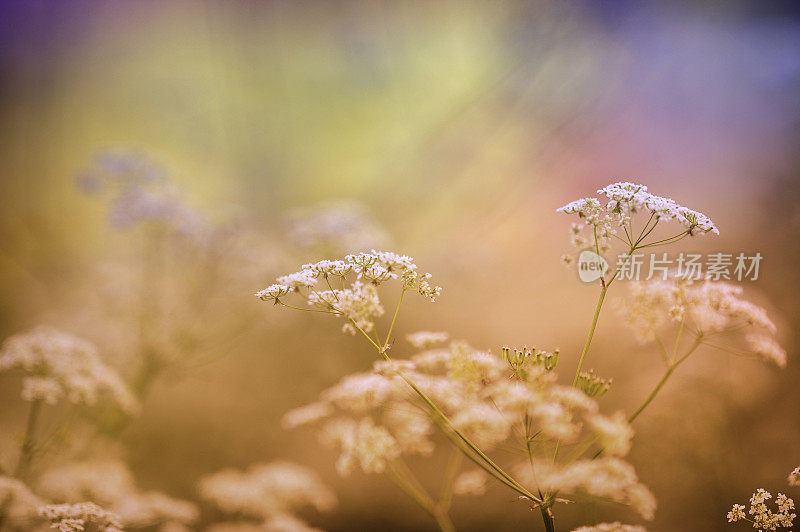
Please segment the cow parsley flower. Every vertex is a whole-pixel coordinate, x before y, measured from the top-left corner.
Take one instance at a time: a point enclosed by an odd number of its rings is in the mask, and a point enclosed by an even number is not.
[[[83,532],[87,525],[91,523],[101,532],[120,532],[123,526],[119,517],[115,514],[105,510],[91,501],[75,504],[46,505],[39,508],[39,514],[51,522],[51,528],[56,528],[61,532]]]
[[[631,252],[638,248],[671,243],[687,236],[709,233],[720,234],[716,226],[705,214],[680,205],[671,199],[655,195],[649,192],[646,186],[629,182],[617,182],[602,188],[597,191],[603,198],[582,198],[571,202],[561,207],[556,211],[579,216],[579,222],[572,225],[570,229],[571,243],[578,253],[589,250],[601,254],[609,250],[612,239],[617,239],[625,243]],[[651,235],[656,226],[662,222],[675,221],[683,227],[682,232],[665,239],[654,239]],[[645,222],[639,224],[635,233],[633,218],[641,212]],[[566,254],[561,260],[568,265],[573,262],[574,257]]]
[[[657,340],[663,329],[687,331],[701,343],[713,335],[713,345],[738,354],[755,356],[767,362],[783,368],[786,364],[786,353],[772,336],[776,331],[776,326],[769,318],[765,309],[745,299],[741,287],[722,281],[697,281],[674,275],[666,280],[654,280],[629,283],[631,297],[619,302],[618,309],[622,316],[624,324],[631,328],[642,343]],[[716,339],[725,336],[742,339],[729,347],[717,345]]]
[[[284,461],[254,464],[244,472],[232,469],[225,469],[202,478],[198,485],[198,490],[202,498],[211,502],[224,513],[234,515],[241,515],[253,518],[267,519],[276,515],[291,514],[306,507],[312,507],[320,511],[330,511],[337,503],[335,495],[323,483],[317,474],[308,468]]]
[[[427,349],[435,345],[446,342],[449,338],[449,334],[445,332],[418,331],[418,332],[406,335],[406,338],[412,346],[418,349]]]
[[[453,486],[453,493],[461,495],[471,495],[478,496],[483,495],[486,491],[486,486],[488,478],[485,472],[480,469],[474,469],[460,474],[455,480]]]
[[[793,521],[797,514],[791,511],[795,509],[793,500],[784,495],[779,493],[775,500],[776,512],[770,509],[767,504],[772,498],[772,494],[763,489],[759,489],[750,497],[750,506],[745,515],[745,505],[735,504],[727,515],[728,522],[734,522],[745,520],[753,524],[753,528],[775,531],[779,528],[788,528],[793,526]]]
[[[259,299],[303,310],[303,308],[287,303],[293,297],[304,299],[308,310],[327,313],[345,318],[347,322],[343,325],[343,331],[355,334],[359,329],[366,334],[374,330],[374,321],[385,313],[379,297],[378,287],[386,282],[399,281],[403,291],[415,291],[434,302],[441,293],[441,287],[431,284],[431,274],[417,272],[417,266],[411,257],[388,251],[373,251],[347,255],[343,260],[324,260],[314,263],[305,264],[300,271],[276,278],[276,282],[255,294]]]
[[[352,201],[332,201],[292,210],[285,217],[286,233],[290,241],[302,248],[324,253],[338,254],[353,250],[365,251],[375,247],[385,246],[389,240],[389,235],[385,228],[376,221],[362,204]]]
[[[118,460],[98,460],[93,460],[69,463],[48,469],[39,480],[37,488],[51,499],[60,502],[68,502],[90,498],[114,513],[126,527],[140,528],[158,525],[176,525],[189,526],[199,519],[199,509],[193,504],[187,501],[176,499],[157,491],[140,492],[137,488],[133,475],[127,465]]]
[[[126,413],[135,413],[138,408],[138,402],[116,372],[102,362],[94,345],[87,341],[64,333],[50,327],[40,326],[28,332],[9,337],[0,348],[0,372],[19,368],[23,373],[22,398],[29,401],[39,400],[52,404],[64,396],[70,403],[94,405],[104,396],[112,400]]]
[[[527,479],[533,482],[537,482],[541,489],[557,490],[564,494],[582,494],[612,500],[616,502],[629,505],[647,520],[653,519],[657,502],[652,494],[638,479],[632,466],[619,458],[611,457],[603,457],[593,460],[579,460],[566,465],[554,465],[547,461],[536,461],[532,472],[531,463],[525,462],[518,466],[516,470],[519,478]]]
[[[572,532],[647,532],[644,527],[636,525],[626,525],[619,522],[614,522],[612,523],[602,523],[591,526],[585,526],[574,529]]]
[[[788,484],[791,486],[800,486],[800,466],[794,469],[789,475],[788,480]]]

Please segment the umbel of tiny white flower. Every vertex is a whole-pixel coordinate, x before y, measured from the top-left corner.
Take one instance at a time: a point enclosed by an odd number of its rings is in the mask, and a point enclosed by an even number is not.
[[[277,278],[275,283],[256,293],[257,298],[295,309],[326,313],[344,317],[347,321],[342,330],[355,334],[359,328],[366,334],[374,329],[374,320],[385,313],[377,289],[383,283],[394,281],[400,282],[403,293],[413,290],[434,302],[443,289],[430,283],[431,273],[420,274],[412,257],[391,252],[373,250],[369,252],[348,255],[342,260],[326,260],[304,265],[300,271]],[[291,295],[305,301],[308,307],[304,308],[287,303]]]
[[[115,370],[103,363],[94,345],[87,341],[70,335],[50,327],[40,326],[30,331],[9,337],[0,347],[0,372],[13,369],[21,369],[24,374],[23,378],[22,399],[29,401],[41,401],[52,405],[63,397],[75,404],[95,405],[103,396],[110,398],[125,412],[131,414],[138,410],[138,402]]]
[[[320,511],[328,511],[336,506],[337,500],[334,494],[311,469],[286,461],[277,461],[269,463],[252,464],[246,471],[225,469],[204,477],[199,482],[198,489],[202,498],[209,501],[226,514],[258,520],[266,523],[266,530],[313,530],[302,521],[295,517],[294,513],[306,507],[313,507]],[[211,528],[225,531],[225,525],[221,524]],[[265,530],[263,526],[257,530]]]
[[[48,469],[38,480],[38,490],[51,500],[59,502],[79,500],[89,498],[115,514],[126,527],[136,528],[173,525],[189,526],[199,518],[199,509],[190,502],[173,498],[161,492],[151,491],[143,492],[137,488],[133,475],[127,465],[118,460],[96,460],[69,463]]]
[[[791,486],[800,486],[800,466],[794,469],[789,475],[788,480],[788,484]]]
[[[779,528],[788,528],[793,526],[793,521],[797,514],[791,511],[795,508],[793,500],[783,494],[779,493],[775,500],[776,512],[767,507],[767,502],[772,498],[772,494],[760,488],[750,497],[750,507],[745,514],[745,505],[735,504],[727,515],[728,522],[736,522],[742,520],[752,523],[754,528],[773,531]]]
[[[592,526],[588,526],[576,528],[571,532],[647,532],[644,527],[636,525],[626,525],[619,522],[614,522],[612,523],[602,523]]]
[[[81,532],[85,530],[87,525],[91,523],[101,532],[121,532],[123,526],[119,517],[115,514],[106,510],[91,502],[82,502],[84,503],[72,504],[48,505],[39,508],[39,514],[50,521],[52,528],[56,528],[61,532]]]
[[[649,192],[646,186],[629,182],[617,182],[600,189],[596,192],[604,197],[603,201],[596,198],[582,198],[571,202],[559,208],[557,212],[577,215],[579,219],[570,229],[571,243],[578,251],[589,250],[601,253],[609,250],[611,239],[615,238],[625,243],[631,252],[636,249],[675,242],[687,236],[710,233],[719,234],[716,225],[704,214],[680,205],[672,199],[655,195]],[[666,239],[651,241],[646,240],[661,221],[674,221],[683,227],[682,231]],[[647,221],[635,233],[633,219],[637,213],[642,213]],[[567,264],[572,263],[572,257],[568,255],[561,258]]]
[[[503,358],[472,348],[463,342],[452,342],[449,347],[422,351],[405,360],[377,361],[373,371],[347,376],[333,387],[323,391],[318,401],[287,413],[282,421],[286,427],[319,424],[321,441],[341,451],[336,468],[344,476],[358,468],[368,473],[393,473],[393,462],[405,455],[429,455],[434,451],[433,428],[440,420],[421,403],[409,399],[406,385],[399,373],[413,381],[438,404],[456,428],[487,451],[518,435],[540,447],[554,445],[559,440],[566,444],[590,445],[596,443],[604,449],[607,459],[595,461],[597,467],[551,468],[534,477],[527,476],[531,484],[554,489],[567,493],[579,492],[610,498],[618,502],[632,505],[646,517],[651,518],[655,505],[651,494],[637,479],[631,466],[620,459],[629,451],[633,432],[622,413],[611,416],[600,415],[597,402],[578,389],[557,385],[554,374],[543,365],[555,355],[536,349],[514,350],[520,355],[517,360],[509,348]],[[474,472],[456,481],[454,493],[479,494],[487,474]],[[593,477],[614,481],[615,493],[606,485],[592,481]],[[530,471],[528,455],[520,470]],[[523,429],[528,433],[520,436],[514,429]]]
[[[745,299],[741,287],[722,281],[697,281],[680,276],[672,276],[665,280],[654,280],[629,283],[631,297],[620,302],[619,309],[625,324],[633,329],[638,339],[643,343],[654,341],[663,343],[671,336],[676,336],[676,344],[683,337],[694,337],[698,345],[706,344],[741,355],[753,356],[782,368],[786,366],[786,352],[773,337],[777,328],[769,318],[765,309]],[[723,336],[735,337],[735,343],[729,346],[718,344],[717,340]]]

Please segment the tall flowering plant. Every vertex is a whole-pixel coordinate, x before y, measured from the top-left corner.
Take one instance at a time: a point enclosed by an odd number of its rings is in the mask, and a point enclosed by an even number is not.
[[[649,192],[646,186],[626,182],[612,184],[597,191],[601,198],[582,198],[557,210],[578,217],[570,230],[576,252],[605,253],[615,241],[624,244],[624,258],[614,271],[603,271],[598,279],[599,295],[585,343],[576,358],[576,368],[570,386],[558,384],[555,371],[562,356],[557,350],[503,347],[500,357],[456,340],[448,345],[446,333],[420,332],[407,337],[418,351],[406,359],[389,356],[396,346],[393,335],[404,298],[414,292],[434,302],[443,290],[431,282],[431,274],[420,274],[412,257],[377,250],[304,265],[298,272],[283,276],[255,295],[279,307],[330,315],[343,321],[343,331],[363,337],[379,357],[370,371],[345,377],[339,384],[323,392],[318,401],[289,412],[284,419],[285,426],[315,425],[322,441],[340,451],[336,469],[343,475],[359,468],[368,473],[384,473],[427,512],[443,531],[455,530],[448,513],[454,495],[480,495],[490,479],[515,493],[523,503],[540,512],[546,531],[555,531],[557,504],[597,498],[630,506],[646,519],[652,519],[657,505],[652,493],[640,482],[632,465],[625,460],[633,435],[632,423],[649,405],[680,364],[703,345],[754,356],[784,366],[786,355],[774,339],[775,327],[763,309],[743,299],[741,289],[729,284],[673,277],[668,280],[633,285],[633,296],[619,310],[641,340],[658,344],[666,367],[665,374],[641,404],[630,413],[602,413],[598,400],[611,388],[611,381],[585,369],[604,301],[627,259],[638,250],[674,244],[688,237],[718,233],[717,227],[706,215]],[[440,494],[434,495],[423,485],[402,458],[410,454],[430,455],[435,446],[434,431],[442,433],[452,449],[452,458],[443,471]],[[521,453],[515,464],[491,458],[492,451],[509,442]],[[400,293],[386,322],[380,291],[393,285]],[[639,530],[643,528],[615,523],[584,527],[579,530]],[[746,341],[727,348],[721,341],[742,333]],[[464,457],[474,466],[463,471]]]

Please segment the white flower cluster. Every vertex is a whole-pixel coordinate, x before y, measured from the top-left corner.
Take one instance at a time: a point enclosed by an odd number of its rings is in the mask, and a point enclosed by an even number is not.
[[[142,224],[157,224],[173,231],[178,235],[196,240],[202,240],[208,237],[211,228],[209,223],[199,211],[188,206],[181,198],[175,186],[170,183],[163,168],[143,154],[132,152],[106,152],[96,157],[91,167],[79,178],[79,185],[85,192],[95,194],[110,189],[115,195],[109,211],[108,217],[110,225],[117,229],[126,229]]]
[[[579,460],[566,465],[555,465],[548,461],[536,461],[533,467],[527,462],[517,467],[518,477],[538,482],[540,489],[548,489],[558,491],[559,493],[582,494],[614,501],[618,503],[629,505],[644,518],[649,520],[653,519],[656,507],[656,501],[653,495],[644,485],[639,482],[633,467],[628,463],[618,458],[607,456],[592,460]]]
[[[280,531],[287,530],[314,530],[293,515],[297,511],[309,506],[321,511],[328,511],[337,505],[337,498],[323,483],[316,473],[305,467],[285,461],[278,461],[264,464],[253,464],[246,472],[230,469],[226,469],[202,478],[198,485],[198,490],[202,498],[211,502],[224,513],[256,519],[263,524],[251,529]],[[234,524],[223,523],[213,526],[211,530],[237,530]]]
[[[525,371],[514,371],[508,360],[474,349],[462,342],[452,342],[448,347],[423,351],[406,360],[376,362],[374,371],[349,376],[322,393],[319,401],[286,413],[283,422],[287,428],[319,423],[322,441],[340,450],[337,469],[344,476],[357,467],[368,473],[381,473],[395,459],[404,454],[429,454],[435,449],[431,436],[436,418],[422,401],[410,393],[403,377],[414,382],[448,417],[453,425],[486,452],[512,437],[514,428],[529,426],[533,444],[539,449],[547,446],[594,443],[603,448],[606,458],[564,470],[548,471],[551,483],[540,487],[583,491],[635,506],[644,516],[651,517],[655,502],[646,488],[638,482],[632,468],[620,458],[629,452],[633,432],[622,412],[609,416],[600,414],[597,402],[581,390],[556,384],[554,374],[544,366],[554,355],[537,350],[525,350],[527,361],[541,361],[526,366]],[[481,493],[486,474],[474,471],[457,478],[454,493]],[[601,481],[595,486],[594,477],[611,483],[610,488]],[[529,478],[535,486],[537,478]]]
[[[135,413],[138,408],[138,402],[116,372],[102,362],[95,347],[88,341],[67,334],[50,327],[40,326],[28,332],[9,337],[0,348],[0,372],[17,368],[24,372],[22,394],[23,399],[30,401],[39,400],[53,404],[63,397],[75,404],[95,405],[103,395],[108,397],[127,413]]]
[[[626,525],[619,522],[614,522],[612,523],[601,523],[596,525],[580,527],[573,530],[572,532],[647,532],[644,527],[636,525]]]
[[[412,346],[418,349],[427,349],[439,344],[446,342],[449,338],[449,334],[445,332],[418,331],[407,335],[406,338]]]
[[[479,496],[485,494],[488,477],[486,473],[480,469],[475,469],[460,474],[455,480],[453,486],[453,493],[460,495],[470,495]]]
[[[719,234],[716,225],[704,214],[682,206],[671,199],[655,195],[649,192],[646,186],[628,182],[617,182],[600,189],[596,192],[605,197],[605,202],[595,198],[582,198],[571,202],[556,210],[568,214],[577,214],[583,222],[573,224],[571,231],[573,245],[580,250],[593,249],[602,252],[608,250],[610,238],[617,233],[619,227],[624,227],[637,212],[649,212],[656,221],[668,221],[673,220],[684,226],[684,233],[690,235],[710,233]],[[635,235],[626,235],[631,244],[635,243]],[[643,231],[649,226],[649,220],[642,230],[642,236],[646,236]]]
[[[377,287],[386,281],[399,280],[405,290],[413,290],[433,301],[441,294],[441,287],[430,284],[430,273],[420,274],[412,258],[392,252],[371,250],[371,252],[347,255],[343,260],[326,260],[304,265],[300,271],[277,278],[275,283],[254,294],[262,300],[283,303],[282,299],[292,294],[302,297],[313,310],[326,312],[344,317],[349,321],[342,327],[345,331],[355,333],[359,327],[367,333],[374,328],[374,320],[385,312],[379,298]]]
[[[786,353],[772,336],[776,330],[776,326],[768,317],[765,309],[743,298],[741,287],[721,281],[698,281],[675,276],[665,280],[654,280],[630,283],[631,297],[621,302],[619,309],[625,324],[633,329],[638,339],[644,343],[653,340],[661,327],[668,323],[674,327],[678,323],[684,322],[702,335],[744,330],[751,331],[743,336],[749,351],[766,361],[783,368],[786,364]]]
[[[51,468],[40,477],[38,484],[39,491],[52,500],[64,502],[86,499],[91,499],[112,511],[126,527],[140,528],[157,525],[164,527],[175,525],[187,526],[197,521],[199,514],[198,508],[192,503],[170,497],[163,493],[154,491],[142,492],[137,489],[133,475],[127,466],[119,460],[93,460],[71,463]]]
[[[46,505],[39,508],[39,514],[51,522],[51,528],[55,528],[62,532],[83,532],[88,524],[92,524],[98,530],[102,532],[120,532],[123,528],[120,518],[115,514],[106,510],[91,502],[84,502],[75,504]]]
[[[800,467],[796,467],[789,475],[788,480],[788,484],[791,486],[800,486]]]
[[[788,528],[793,526],[793,521],[796,515],[793,511],[795,507],[793,500],[780,492],[774,501],[778,512],[773,511],[767,507],[767,501],[771,499],[772,494],[763,489],[759,489],[750,497],[750,507],[746,514],[744,505],[735,504],[727,515],[728,522],[736,522],[742,520],[746,520],[752,523],[754,528],[773,531],[779,528]]]
[[[362,204],[351,201],[336,201],[295,209],[286,216],[287,235],[292,242],[305,249],[313,249],[324,253],[337,255],[349,251],[365,251],[375,247],[385,246],[389,240],[388,232],[373,218]]]

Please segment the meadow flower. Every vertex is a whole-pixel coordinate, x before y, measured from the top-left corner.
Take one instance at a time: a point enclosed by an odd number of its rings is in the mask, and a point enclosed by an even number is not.
[[[776,512],[770,509],[767,504],[773,495],[760,487],[750,498],[750,506],[745,515],[745,506],[737,504],[733,505],[732,509],[727,515],[728,522],[736,522],[742,520],[752,523],[753,527],[763,530],[774,530],[791,527],[796,514],[792,512],[794,505],[793,500],[784,495],[779,493],[775,500]]]
[[[418,331],[407,335],[406,338],[412,346],[418,349],[427,349],[435,345],[446,342],[449,338],[449,334],[445,332]]]
[[[386,428],[376,425],[371,418],[365,417],[358,421],[345,418],[335,419],[324,425],[322,435],[323,441],[339,448],[341,453],[336,463],[336,468],[340,475],[345,476],[349,475],[357,465],[366,473],[382,473],[386,468],[387,464],[400,456],[401,448],[397,441]]]
[[[109,210],[108,217],[110,225],[116,229],[126,229],[141,225],[157,225],[167,229],[177,235],[199,241],[207,239],[211,228],[209,223],[199,211],[188,206],[181,198],[177,188],[169,181],[163,168],[154,161],[142,154],[133,152],[107,152],[96,157],[91,167],[81,175],[78,181],[80,188],[88,193],[94,194],[109,190],[115,195]]]
[[[644,343],[655,340],[666,326],[689,332],[701,343],[706,339],[723,335],[732,336],[743,332],[742,340],[729,347],[713,345],[739,354],[748,354],[783,368],[786,363],[786,353],[771,335],[775,333],[776,327],[768,317],[765,309],[745,299],[741,287],[720,281],[697,281],[673,275],[666,280],[654,280],[630,283],[631,297],[621,301],[618,307],[623,319],[623,323],[632,329],[640,342]],[[680,307],[680,318],[676,322],[675,307]]]
[[[647,532],[644,527],[636,525],[626,525],[619,522],[614,522],[612,523],[601,523],[596,525],[580,527],[573,530],[572,532]]]
[[[88,524],[94,525],[101,532],[116,532],[121,531],[123,526],[118,516],[91,502],[84,502],[75,504],[46,505],[39,508],[39,515],[50,521],[52,528],[56,528],[61,532],[83,532]]]
[[[385,228],[374,219],[362,204],[352,201],[333,201],[295,209],[289,212],[285,217],[286,234],[292,243],[304,249],[313,249],[323,253],[340,254],[351,251],[365,251],[372,248],[385,246],[389,240],[389,235]]]
[[[310,526],[300,519],[292,515],[284,513],[280,513],[270,517],[264,522],[262,530],[265,532],[323,532],[321,529]]]
[[[527,461],[517,467],[518,477],[537,481],[540,489],[554,490],[564,495],[575,495],[582,494],[612,500],[619,503],[629,505],[644,518],[649,520],[653,519],[656,506],[656,501],[652,494],[638,479],[632,466],[626,462],[616,457],[603,457],[593,460],[579,460],[562,466],[540,461],[535,463],[535,475],[531,470],[531,464]]]
[[[231,469],[225,469],[202,478],[198,484],[198,490],[202,498],[211,502],[224,513],[264,519],[283,514],[291,514],[306,507],[312,507],[320,511],[330,511],[337,503],[336,497],[322,482],[316,473],[308,468],[285,461],[267,463],[253,464],[244,472]]]
[[[125,526],[137,528],[158,525],[190,525],[199,518],[199,509],[190,502],[173,498],[165,494],[155,491],[142,492],[138,490],[133,475],[128,467],[122,461],[111,459],[98,459],[64,464],[48,469],[38,480],[38,489],[52,500],[67,503],[90,498],[114,513]]]
[[[487,475],[483,470],[477,469],[464,472],[459,475],[454,482],[453,489],[453,493],[461,495],[470,495],[479,496],[484,494],[486,490]]]
[[[74,462],[55,466],[45,471],[38,480],[37,486],[39,491],[53,501],[64,503],[90,499],[103,506],[110,506],[136,492],[135,480],[129,468],[122,462],[118,460],[98,460]]]
[[[791,486],[800,486],[800,467],[796,467],[789,475],[788,480],[788,484]]]
[[[67,334],[50,327],[41,326],[30,331],[9,337],[0,348],[0,372],[19,368],[23,373],[22,398],[29,401],[40,400],[51,404],[63,397],[75,404],[95,405],[102,397],[108,397],[127,413],[135,413],[138,408],[138,402],[116,372],[102,362],[96,348],[90,342]]]
[[[309,310],[328,313],[345,318],[344,331],[354,334],[360,329],[366,334],[373,330],[375,320],[385,313],[378,292],[379,285],[391,281],[399,281],[404,291],[412,290],[433,301],[441,294],[441,288],[430,283],[431,274],[417,272],[417,266],[411,257],[388,251],[373,251],[347,255],[343,260],[324,260],[303,265],[300,271],[276,278],[277,282],[254,294],[260,299],[303,310],[304,309],[284,302],[293,296],[304,300]]]
[[[114,512],[118,515],[126,527],[139,528],[160,524],[162,527],[174,525],[182,525],[187,526],[196,522],[199,517],[199,510],[196,505],[190,502],[174,498],[157,491],[150,491],[141,493],[136,493],[117,501],[113,508]]]
[[[630,253],[639,248],[674,242],[686,236],[709,233],[719,234],[717,227],[706,215],[678,204],[674,200],[652,194],[646,186],[629,182],[617,182],[597,190],[604,200],[594,198],[582,198],[571,202],[559,208],[556,212],[577,215],[580,222],[574,223],[570,229],[571,244],[580,252],[587,250],[603,253],[609,250],[612,237],[627,244]],[[674,221],[683,226],[683,231],[668,238],[659,240],[647,239],[660,221]],[[632,218],[640,211],[646,218],[646,222],[638,234],[634,234]],[[575,259],[568,255],[561,261],[568,265]]]

